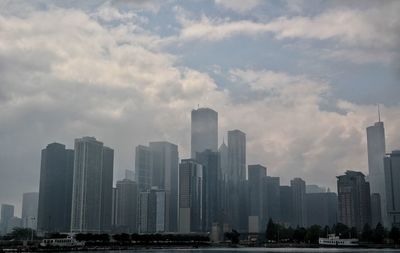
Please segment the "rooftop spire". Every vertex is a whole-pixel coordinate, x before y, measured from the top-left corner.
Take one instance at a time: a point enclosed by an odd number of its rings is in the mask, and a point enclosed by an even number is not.
[[[379,121],[377,122],[381,122],[380,108],[379,102],[378,104],[378,119]]]

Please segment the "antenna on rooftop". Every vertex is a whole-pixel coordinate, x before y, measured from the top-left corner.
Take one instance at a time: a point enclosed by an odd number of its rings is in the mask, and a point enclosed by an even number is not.
[[[380,107],[379,103],[378,106],[378,119],[379,121],[377,122],[381,122],[380,108]]]

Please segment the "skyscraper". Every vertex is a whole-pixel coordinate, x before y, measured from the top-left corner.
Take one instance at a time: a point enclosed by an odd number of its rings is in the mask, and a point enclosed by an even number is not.
[[[73,183],[71,222],[71,232],[90,232],[95,233],[102,232],[103,229],[108,230],[111,225],[112,199],[112,185],[113,163],[113,153],[112,149],[103,146],[103,143],[98,141],[93,137],[85,137],[75,140],[75,151]]]
[[[382,224],[381,203],[381,199],[379,194],[378,193],[374,193],[372,194],[371,195],[371,227],[376,227],[378,223],[380,223]]]
[[[38,214],[37,229],[42,232],[67,232],[70,230],[71,214],[71,203],[72,197],[73,175],[74,150],[66,149],[64,144],[52,143],[42,150],[41,157],[40,184],[39,191]]]
[[[24,193],[23,195],[22,208],[22,216],[21,216],[23,224],[21,225],[26,228],[30,228],[36,230],[37,228],[37,221],[38,205],[39,193],[37,192],[32,192],[28,193]]]
[[[178,168],[179,164],[178,151],[178,146],[172,143],[168,142],[150,142],[149,146],[152,156],[152,186],[156,187],[161,190],[165,190],[166,194],[166,203],[167,207],[166,212],[166,231],[171,232],[176,232],[178,229]]]
[[[330,192],[319,192],[315,193],[306,193],[306,201],[307,209],[306,207],[307,215],[307,219],[308,227],[315,225],[319,225],[322,227],[327,226],[331,227],[337,223],[337,197],[336,193]]]
[[[396,226],[400,227],[400,150],[392,151],[392,153],[386,155],[384,159],[384,165],[386,186],[387,206],[387,210],[389,218],[390,225]]]
[[[139,218],[140,224],[139,223],[140,233],[157,233],[166,231],[166,194],[165,190],[161,190],[154,187],[154,188],[149,190],[145,192],[140,192],[140,207]]]
[[[307,225],[306,201],[306,193],[305,191],[306,185],[305,181],[300,178],[294,178],[294,179],[290,181],[290,183],[292,190],[292,200],[293,206],[292,213],[293,211],[292,218],[293,218],[292,225],[295,226],[306,227]]]
[[[6,234],[7,233],[7,229],[9,225],[9,221],[14,217],[14,207],[13,205],[3,204],[1,206],[1,221],[0,219],[1,224],[0,231],[2,234]]]
[[[274,221],[279,221],[281,220],[280,195],[280,178],[278,177],[272,177],[268,176],[264,178],[263,183],[263,192],[262,192],[264,197],[263,210],[264,216],[263,225],[267,224],[267,223],[270,218]]]
[[[223,141],[218,150],[220,163],[220,167],[219,178],[223,181],[227,181],[228,175],[228,147],[225,143],[224,141]]]
[[[219,161],[218,152],[212,151],[208,149],[202,152],[198,152],[196,155],[196,159],[199,163],[203,165],[203,212],[204,216],[203,223],[203,227],[205,231],[211,231],[212,223],[217,222],[217,218],[219,205],[218,204],[220,200],[218,194],[219,188],[218,171]]]
[[[386,190],[385,185],[384,168],[384,164],[383,160],[385,155],[386,150],[385,145],[385,134],[384,123],[379,120],[379,122],[377,122],[372,126],[367,127],[367,136],[368,158],[369,178],[371,193],[377,193],[380,195],[381,201],[382,220],[385,225],[388,225],[387,217]]]
[[[114,150],[108,147],[103,147],[103,151],[102,174],[102,189],[101,194],[102,198],[101,203],[101,226],[100,228],[102,232],[107,232],[111,231],[112,217],[112,199],[113,177],[114,151]]]
[[[183,159],[179,165],[179,233],[202,232],[203,230],[202,226],[203,214],[203,166],[196,161],[192,159]]]
[[[142,145],[140,145],[136,147],[135,152],[135,163],[136,181],[138,185],[140,191],[146,191],[150,189],[151,189],[152,181],[152,156],[150,148]]]
[[[371,216],[370,193],[370,188],[369,183],[365,181],[365,177],[363,173],[355,171],[346,171],[345,175],[337,176],[338,202],[338,222],[342,223],[350,227],[356,227],[358,231],[362,231],[365,224],[371,224]]]
[[[290,186],[280,186],[280,210],[281,208],[280,221],[283,223],[287,226],[291,225],[292,220],[292,211],[293,207],[292,200],[292,190]]]
[[[137,183],[128,179],[124,179],[117,182],[116,186],[118,194],[117,195],[117,206],[116,210],[117,214],[116,225],[118,231],[128,233],[136,233],[137,231],[138,200],[139,195],[138,187]]]
[[[246,181],[246,137],[245,133],[239,130],[232,130],[228,132],[228,162],[229,174],[230,178],[228,180],[236,184],[242,181]]]
[[[263,195],[263,182],[266,176],[267,172],[267,168],[258,164],[256,165],[248,165],[249,185],[249,232],[253,232],[258,233],[265,229],[262,225],[264,216],[263,207],[264,202]],[[254,222],[250,222],[252,219]]]
[[[228,191],[229,195],[228,204],[229,202],[228,215],[232,228],[239,230],[243,232],[247,231],[246,225],[248,224],[248,219],[245,213],[245,204],[247,200],[246,165],[246,134],[239,130],[228,131]]]
[[[201,152],[207,149],[209,149],[216,152],[218,148],[218,113],[210,108],[200,108],[196,110],[192,110],[191,115],[191,157],[194,158],[196,157],[196,152]]]

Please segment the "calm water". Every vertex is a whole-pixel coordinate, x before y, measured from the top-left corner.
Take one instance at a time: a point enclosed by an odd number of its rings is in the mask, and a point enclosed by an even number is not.
[[[325,253],[323,252],[332,253],[379,253],[384,252],[382,253],[400,252],[400,249],[342,249],[320,248],[307,249],[289,248],[268,249],[266,248],[217,248],[213,249],[212,248],[208,249],[162,249],[140,250],[114,251],[97,251],[91,252],[86,250],[85,253],[102,253],[100,252],[109,253],[115,253],[119,252],[124,253],[137,253],[141,252],[146,253],[171,253],[175,252],[182,253],[217,253],[236,252],[241,253],[250,252],[259,253],[257,252],[278,253],[282,253],[286,252],[291,253]]]

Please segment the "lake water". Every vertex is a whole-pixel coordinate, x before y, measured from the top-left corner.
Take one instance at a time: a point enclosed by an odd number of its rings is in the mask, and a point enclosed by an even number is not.
[[[115,253],[119,252],[124,253],[137,253],[141,252],[146,253],[171,253],[175,252],[182,253],[217,253],[236,252],[241,253],[252,252],[256,253],[260,252],[275,253],[282,253],[286,252],[291,253],[325,253],[323,252],[332,253],[383,253],[400,252],[400,249],[351,249],[317,248],[309,248],[311,249],[303,248],[278,248],[274,249],[268,248],[209,248],[205,249],[147,249],[130,250],[120,251],[85,251],[85,253],[102,253],[100,252],[109,253]]]

